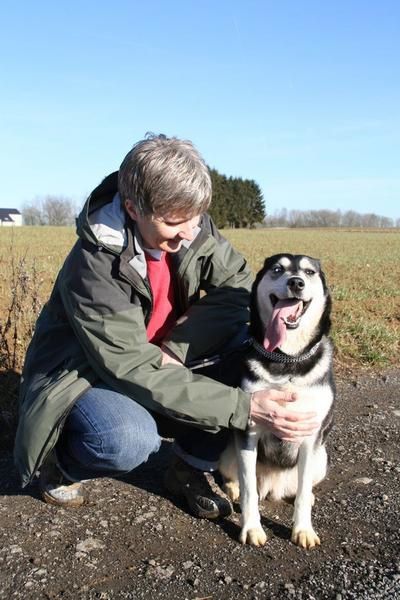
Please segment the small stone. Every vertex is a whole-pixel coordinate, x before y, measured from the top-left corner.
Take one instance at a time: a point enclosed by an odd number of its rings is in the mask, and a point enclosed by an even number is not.
[[[155,570],[158,577],[162,579],[169,579],[173,574],[175,569],[171,566],[161,567],[163,566],[157,566]]]
[[[59,531],[55,530],[51,530],[48,535],[51,537],[59,537],[61,535]]]
[[[76,548],[77,552],[89,553],[90,552],[97,549],[102,549],[105,547],[103,543],[99,540],[94,538],[89,537],[76,545]]]
[[[182,568],[185,570],[186,570],[192,567],[194,563],[191,561],[186,561],[182,564]]]
[[[47,570],[43,568],[42,569],[38,569],[35,573],[36,576],[43,576],[47,575]]]
[[[257,583],[254,587],[258,589],[264,589],[266,585],[265,581],[261,581]]]
[[[366,485],[370,484],[373,480],[372,478],[364,477],[360,477],[360,478],[353,479],[354,483]]]
[[[290,583],[285,583],[284,588],[285,586],[285,589],[289,590],[294,589],[294,584],[289,582]]]

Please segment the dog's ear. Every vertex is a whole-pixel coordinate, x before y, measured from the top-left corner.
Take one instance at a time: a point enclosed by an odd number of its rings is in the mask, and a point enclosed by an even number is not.
[[[326,296],[330,295],[330,292],[328,287],[325,273],[322,268],[321,262],[318,260],[316,260],[314,259],[318,266],[320,276],[323,286],[324,293]]]
[[[258,341],[260,341],[260,336],[263,336],[264,332],[259,313],[257,302],[257,292],[258,286],[264,275],[269,268],[270,260],[271,259],[267,258],[264,263],[263,267],[257,274],[252,286],[250,298],[250,326],[249,330],[252,337]]]
[[[328,335],[331,328],[331,321],[332,299],[331,294],[327,284],[326,277],[321,265],[320,261],[318,261],[320,269],[320,277],[322,282],[325,299],[325,306],[322,317],[321,321],[324,325],[321,332],[324,335]]]

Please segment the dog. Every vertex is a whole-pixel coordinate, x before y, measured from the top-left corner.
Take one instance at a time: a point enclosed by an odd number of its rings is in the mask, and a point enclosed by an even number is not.
[[[276,500],[295,498],[291,540],[298,546],[308,549],[320,545],[320,540],[312,526],[311,513],[314,502],[312,487],[323,480],[327,471],[328,460],[325,442],[332,425],[335,387],[332,365],[333,345],[328,336],[330,328],[331,298],[319,260],[305,255],[295,255],[283,253],[268,257],[257,275],[252,289],[250,307],[250,326],[251,338],[244,357],[242,386],[245,391],[252,392],[273,388],[296,393],[298,399],[287,406],[293,410],[316,412],[320,426],[317,432],[299,442],[282,441],[258,424],[250,422],[246,432],[235,432],[233,441],[222,454],[219,469],[225,482],[225,490],[234,502],[240,497],[242,516],[239,541],[257,546],[265,545],[267,537],[262,528],[258,506],[258,497]]]

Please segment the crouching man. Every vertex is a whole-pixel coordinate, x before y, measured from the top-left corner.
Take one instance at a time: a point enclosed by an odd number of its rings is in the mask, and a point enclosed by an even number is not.
[[[232,506],[212,478],[230,428],[245,429],[250,418],[267,423],[279,437],[303,437],[314,430],[313,415],[286,410],[278,404],[287,395],[273,391],[248,394],[240,390],[234,350],[245,338],[251,277],[244,258],[220,235],[207,213],[212,193],[209,172],[203,160],[190,142],[154,134],[137,143],[124,159],[118,172],[109,175],[90,195],[77,221],[78,238],[58,275],[51,297],[41,312],[26,358],[21,387],[19,423],[15,447],[15,460],[23,485],[28,485],[39,470],[41,495],[46,502],[66,507],[80,505],[86,500],[83,480],[105,476],[117,476],[132,471],[160,447],[161,435],[175,438],[174,457],[164,479],[169,492],[184,497],[192,514],[205,518],[229,515]],[[214,362],[210,368],[194,369],[203,363]]]

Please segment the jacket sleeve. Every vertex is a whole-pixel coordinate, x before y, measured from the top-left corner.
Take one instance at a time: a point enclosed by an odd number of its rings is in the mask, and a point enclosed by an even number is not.
[[[70,323],[93,369],[100,379],[118,391],[130,397],[149,409],[166,415],[180,421],[213,431],[223,427],[246,428],[250,407],[250,395],[239,389],[229,387],[203,376],[194,374],[186,368],[172,365],[161,366],[161,350],[147,341],[142,308],[131,303],[124,289],[110,274],[110,269],[104,268],[104,257],[98,258],[98,252],[82,254],[79,260],[64,266],[64,274],[59,283],[60,294]]]
[[[221,352],[238,333],[244,329],[249,320],[249,313],[250,291],[252,283],[252,276],[244,257],[234,250],[230,243],[218,234],[214,250],[202,266],[199,285],[204,294],[198,301],[193,304],[170,332],[164,341],[164,345],[187,364],[194,360]]]

